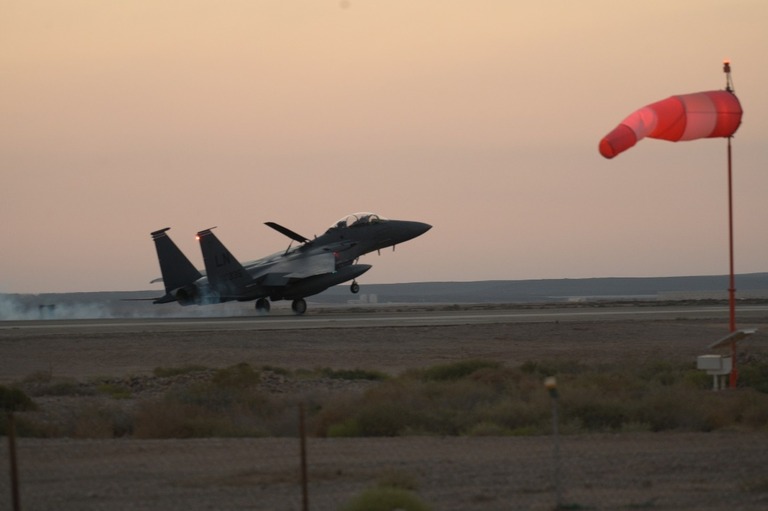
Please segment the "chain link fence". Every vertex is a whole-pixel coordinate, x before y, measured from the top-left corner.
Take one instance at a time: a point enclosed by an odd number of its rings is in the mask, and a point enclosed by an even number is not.
[[[247,509],[270,510],[322,510],[363,509],[352,507],[354,499],[370,488],[393,487],[412,494],[429,509],[440,510],[663,509],[731,510],[768,508],[768,433],[721,433],[639,433],[562,435],[558,451],[553,436],[513,437],[430,437],[306,439],[307,483],[306,501],[302,491],[300,439],[296,438],[225,438],[145,440],[133,439],[18,439],[21,510]],[[12,509],[7,438],[2,440],[0,472],[0,509]]]

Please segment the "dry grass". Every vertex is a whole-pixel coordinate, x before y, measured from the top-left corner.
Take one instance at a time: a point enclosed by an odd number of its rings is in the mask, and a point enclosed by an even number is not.
[[[591,432],[658,431],[706,432],[720,430],[768,431],[768,394],[746,387],[734,392],[710,392],[708,378],[689,364],[652,361],[640,364],[605,364],[591,368],[574,361],[528,361],[515,368],[493,361],[470,359],[421,369],[408,370],[394,377],[373,371],[316,369],[292,371],[285,369],[256,370],[245,362],[217,370],[165,368],[144,384],[162,379],[162,391],[146,396],[135,394],[127,384],[91,381],[92,388],[76,382],[65,382],[72,402],[66,413],[51,417],[43,405],[40,412],[26,412],[22,431],[33,436],[70,436],[80,438],[100,438],[123,436],[142,438],[247,437],[296,435],[295,412],[299,403],[306,404],[309,432],[318,437],[384,437],[418,435],[461,436],[538,435],[550,433],[552,402],[542,383],[545,377],[554,375],[558,377],[561,430],[566,434]],[[315,381],[365,381],[365,386],[350,391],[317,393]],[[41,383],[33,378],[24,380],[38,397],[61,396],[61,385],[52,380]],[[309,390],[285,392],[292,384],[305,384]],[[758,363],[752,364],[752,375],[764,374]],[[101,397],[77,400],[78,396],[96,395]],[[759,388],[764,382],[759,379],[754,381]]]

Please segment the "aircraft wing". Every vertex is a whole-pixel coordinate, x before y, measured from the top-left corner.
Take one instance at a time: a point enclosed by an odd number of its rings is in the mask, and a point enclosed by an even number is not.
[[[332,273],[336,270],[336,263],[334,254],[329,252],[300,257],[283,260],[272,266],[263,274],[257,277],[260,285],[271,286],[278,286],[285,285],[292,280],[308,278],[313,276]]]

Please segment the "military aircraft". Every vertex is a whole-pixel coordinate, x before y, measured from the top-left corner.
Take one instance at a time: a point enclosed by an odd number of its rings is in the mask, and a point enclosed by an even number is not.
[[[352,293],[359,293],[359,286],[355,279],[370,269],[371,265],[357,263],[360,256],[408,241],[428,231],[432,226],[422,222],[387,219],[372,213],[354,213],[335,222],[323,235],[309,239],[274,222],[264,223],[292,240],[287,249],[258,260],[240,263],[213,233],[211,228],[196,233],[203,256],[205,271],[198,270],[168,236],[166,228],[152,232],[162,276],[152,282],[164,281],[165,295],[153,300],[155,304],[177,302],[182,305],[202,305],[236,300],[245,301],[255,300],[256,311],[267,313],[270,309],[270,301],[292,300],[292,310],[297,314],[303,314],[307,308],[305,297],[317,294],[332,286],[352,280],[350,288]]]

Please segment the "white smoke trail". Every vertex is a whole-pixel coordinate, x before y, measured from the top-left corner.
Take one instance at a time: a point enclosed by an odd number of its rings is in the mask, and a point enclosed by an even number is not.
[[[6,295],[0,294],[0,320],[5,320],[28,319],[24,313],[24,309],[22,305],[10,295]]]
[[[0,320],[42,320],[65,319],[109,319],[115,316],[106,304],[71,302],[52,303],[45,301],[34,295],[10,295],[0,294]]]
[[[182,307],[175,303],[158,305],[153,304],[149,301],[120,299],[113,296],[105,297],[103,301],[94,300],[92,295],[87,300],[75,294],[20,295],[0,293],[0,321],[76,320],[83,319],[150,318],[224,317],[256,315],[252,303],[233,302],[213,305]]]

